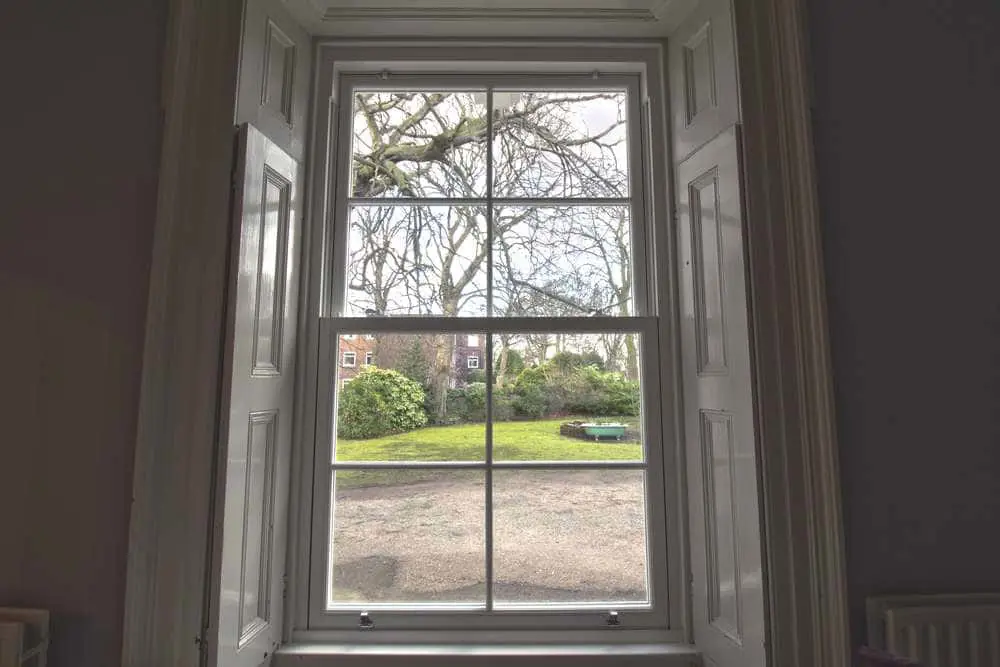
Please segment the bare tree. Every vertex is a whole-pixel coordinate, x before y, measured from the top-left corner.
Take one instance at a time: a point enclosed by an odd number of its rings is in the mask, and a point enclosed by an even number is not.
[[[377,206],[383,197],[483,199],[487,189],[486,148],[490,124],[483,96],[472,93],[364,92],[355,97],[352,194],[373,200],[370,205],[355,207],[352,214],[349,304],[354,313],[463,315],[486,313],[486,265],[492,251],[494,281],[494,315],[569,315],[629,312],[631,287],[626,217],[588,215],[566,207],[498,207],[492,212],[493,248],[487,247],[486,224],[489,213],[482,205],[431,206],[425,205]],[[497,197],[615,197],[627,192],[626,172],[623,163],[624,117],[622,93],[520,93],[493,113],[493,188]],[[443,418],[453,364],[453,336],[438,336],[432,373],[439,400],[438,413]],[[501,342],[498,381],[506,381],[505,353],[514,339],[504,335]],[[540,361],[546,357],[548,343],[538,340]],[[625,252],[616,246],[624,233]],[[583,117],[604,108],[596,119]]]

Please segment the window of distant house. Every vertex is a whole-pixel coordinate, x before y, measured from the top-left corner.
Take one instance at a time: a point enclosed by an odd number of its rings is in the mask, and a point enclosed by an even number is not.
[[[344,351],[342,358],[342,366],[352,368],[356,366],[356,353],[352,351]]]
[[[373,362],[373,352],[369,351],[365,353],[365,365],[371,365]]]
[[[340,76],[337,185],[333,214],[335,252],[331,316],[322,319],[323,360],[335,359],[344,342],[359,334],[372,340],[380,361],[339,392],[342,369],[321,362],[320,452],[314,493],[321,507],[313,527],[310,626],[320,628],[480,628],[666,627],[666,574],[662,427],[659,423],[658,307],[653,293],[647,240],[652,224],[644,204],[640,77],[584,73],[553,76],[506,75]],[[343,351],[341,367],[354,366],[354,352]]]

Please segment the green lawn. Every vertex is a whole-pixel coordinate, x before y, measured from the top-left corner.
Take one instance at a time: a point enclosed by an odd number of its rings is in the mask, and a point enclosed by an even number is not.
[[[485,456],[485,424],[463,424],[463,425],[426,427],[405,433],[367,440],[338,439],[336,447],[336,461],[482,461]],[[559,424],[573,418],[560,418],[532,421],[498,422],[494,424],[494,459],[513,461],[614,460],[636,460],[642,457],[641,444],[634,442],[620,443],[613,441],[596,442],[566,437],[559,434]]]
[[[485,456],[485,424],[463,424],[451,426],[431,426],[400,434],[367,440],[337,439],[336,458],[339,462],[374,461],[483,461]],[[593,461],[638,460],[642,458],[642,446],[636,442],[619,443],[612,441],[593,442],[559,435],[559,424],[575,418],[565,418],[531,421],[499,422],[494,425],[494,459],[502,461],[550,461],[583,460]],[[336,484],[338,492],[362,487],[404,485],[435,480],[456,479],[474,471],[411,470],[341,471],[337,473]],[[637,418],[621,419],[634,429]]]

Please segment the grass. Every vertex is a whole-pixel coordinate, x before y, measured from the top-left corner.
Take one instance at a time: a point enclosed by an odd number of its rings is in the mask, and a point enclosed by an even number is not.
[[[485,425],[480,423],[449,426],[431,426],[400,434],[365,440],[338,439],[336,447],[336,461],[341,462],[382,461],[482,461],[485,457]],[[641,443],[608,441],[594,442],[559,435],[559,424],[574,418],[565,418],[528,421],[498,422],[494,424],[494,459],[500,461],[595,461],[640,460],[643,456]],[[337,476],[338,489],[425,481],[454,473],[430,470],[424,471],[385,470],[381,471],[340,471]],[[634,422],[634,418],[622,421]]]
[[[482,461],[485,457],[485,424],[463,424],[451,426],[431,426],[400,434],[365,440],[338,439],[336,449],[337,461]],[[559,424],[572,418],[561,418],[532,421],[498,422],[494,424],[494,459],[513,461],[615,460],[636,460],[642,457],[641,444],[632,442],[622,443],[611,441],[594,442],[559,435]]]

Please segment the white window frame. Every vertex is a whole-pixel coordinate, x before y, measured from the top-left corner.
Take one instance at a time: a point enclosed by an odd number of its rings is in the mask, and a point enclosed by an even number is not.
[[[480,361],[478,355],[471,355],[467,357],[467,369],[474,370],[480,369]]]
[[[476,334],[469,334],[466,339],[466,346],[472,348],[480,348],[480,343],[479,336]]]
[[[496,630],[507,641],[537,635],[584,642],[650,640],[683,642],[687,587],[681,576],[685,549],[679,516],[684,510],[684,497],[680,492],[679,433],[674,411],[678,377],[661,375],[659,368],[680,366],[659,361],[675,355],[673,327],[660,325],[655,313],[673,313],[672,263],[665,234],[653,232],[670,221],[654,218],[653,211],[666,211],[665,188],[651,188],[651,182],[668,183],[666,164],[650,155],[667,155],[663,126],[649,124],[649,108],[656,106],[659,118],[665,112],[665,99],[656,51],[644,50],[645,61],[628,59],[636,54],[625,50],[625,62],[597,63],[566,62],[565,56],[580,49],[555,49],[551,73],[540,73],[536,63],[514,63],[506,49],[497,52],[497,61],[472,74],[461,71],[460,57],[441,60],[441,72],[371,77],[381,71],[366,63],[327,61],[332,77],[320,83],[319,99],[334,99],[330,112],[335,151],[326,161],[333,186],[332,198],[324,199],[323,265],[330,267],[314,278],[321,287],[318,369],[328,368],[342,333],[437,331],[484,334],[505,331],[562,331],[580,333],[626,330],[638,332],[642,340],[641,376],[645,378],[643,420],[649,444],[645,461],[649,547],[648,562],[651,608],[641,610],[631,605],[616,605],[614,611],[622,611],[613,637],[593,630],[607,629],[608,604],[588,609],[547,609],[480,615],[461,613],[462,641],[497,640]],[[335,277],[345,275],[348,199],[343,184],[350,183],[349,135],[341,141],[345,128],[351,128],[352,104],[337,105],[335,100],[351,100],[350,91],[359,85],[375,89],[400,88],[445,90],[502,87],[528,89],[627,89],[630,195],[621,202],[631,206],[633,262],[633,317],[488,319],[484,318],[349,318],[333,316],[344,311],[346,287]],[[317,502],[311,524],[299,528],[299,545],[308,534],[311,547],[292,546],[301,567],[308,567],[311,587],[303,585],[301,574],[294,583],[297,616],[291,632],[292,638],[381,642],[393,637],[412,638],[415,630],[426,640],[426,631],[452,632],[459,626],[457,614],[420,607],[420,614],[380,610],[381,625],[392,629],[358,634],[358,613],[330,613],[325,604],[330,531],[328,502]],[[317,416],[314,461],[329,461],[333,427],[334,389],[329,381],[320,383],[315,410]],[[330,470],[323,465],[305,466],[312,478],[312,498],[330,498]],[[486,366],[490,366],[491,337],[486,335]],[[657,270],[653,257],[660,257],[664,270]],[[329,85],[329,98],[321,86]]]
[[[365,366],[372,365],[374,359],[374,354],[372,351],[368,351],[365,353],[364,364]]]
[[[353,368],[357,367],[357,355],[355,351],[344,351],[341,356],[341,366],[347,368]],[[352,361],[348,362],[348,357],[349,355]]]

